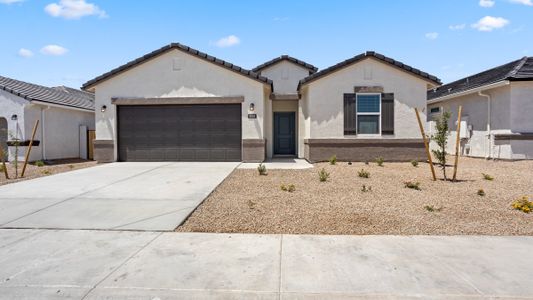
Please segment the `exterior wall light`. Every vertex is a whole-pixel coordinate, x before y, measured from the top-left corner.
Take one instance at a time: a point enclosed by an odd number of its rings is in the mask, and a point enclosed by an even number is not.
[[[249,110],[253,112],[255,109],[255,104],[253,103],[251,103],[249,107]]]
[[[106,105],[104,105],[101,107],[101,111],[103,114],[106,110],[107,109]]]
[[[17,121],[18,120],[18,116],[15,114],[14,113],[11,117],[12,122],[13,121]]]

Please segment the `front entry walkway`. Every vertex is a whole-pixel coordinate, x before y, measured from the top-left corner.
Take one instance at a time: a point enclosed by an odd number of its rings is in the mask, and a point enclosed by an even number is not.
[[[274,169],[304,169],[313,168],[313,165],[308,162],[304,159],[290,158],[274,158],[270,159],[262,164],[266,166],[267,170]],[[259,165],[259,163],[241,163],[238,167],[238,169],[256,169]]]
[[[0,299],[330,299],[484,299],[493,298],[533,299],[533,266],[529,259],[533,250],[533,237],[454,236],[450,237],[414,236],[316,236],[223,234],[156,232],[0,229]]]
[[[0,228],[88,229],[113,229],[170,231],[176,228],[233,170],[239,163],[184,163],[113,163],[12,184],[0,187]]]

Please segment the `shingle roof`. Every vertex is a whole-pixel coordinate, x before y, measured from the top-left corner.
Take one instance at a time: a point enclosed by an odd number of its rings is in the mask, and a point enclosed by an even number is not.
[[[379,60],[392,66],[399,68],[425,80],[427,80],[435,84],[441,85],[440,79],[434,76],[388,57],[373,51],[368,51],[358,55],[322,70],[303,79],[299,83],[298,89],[303,85],[316,80],[362,60],[368,58],[374,58]]]
[[[309,70],[310,74],[316,73],[318,70],[318,68],[310,64],[298,59],[292,57],[287,55],[282,55],[278,57],[277,57],[258,66],[251,70],[254,72],[258,73],[262,70],[279,62],[286,60],[298,65],[299,65]]]
[[[30,101],[38,101],[60,105],[90,110],[94,110],[94,94],[77,90],[72,88],[64,87],[47,87],[0,76],[0,89],[1,89]]]
[[[272,86],[272,81],[269,79],[256,73],[233,64],[218,58],[214,57],[182,44],[176,43],[172,43],[145,55],[127,63],[84,83],[81,88],[86,89],[113,76],[136,66],[150,59],[174,49],[180,50],[197,57],[220,66],[237,73],[252,79]]]
[[[482,72],[462,79],[458,80],[428,91],[427,96],[428,100],[434,100],[434,99],[470,90],[476,88],[506,80],[512,81],[533,80],[533,57],[525,57],[520,59]]]

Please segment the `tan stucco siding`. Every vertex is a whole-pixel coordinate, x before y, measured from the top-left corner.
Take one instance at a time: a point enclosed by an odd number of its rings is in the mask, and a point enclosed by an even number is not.
[[[383,136],[383,138],[419,138],[420,135],[413,107],[425,108],[426,100],[427,82],[423,80],[373,59],[369,58],[340,70],[308,84],[306,90],[306,96],[310,123],[309,138],[344,138],[343,99],[343,93],[354,93],[354,86],[382,86],[385,93],[395,93],[395,118],[394,122],[395,132],[394,136]],[[425,109],[421,116],[425,119]]]
[[[245,97],[242,106],[242,139],[264,139],[264,117],[265,96],[269,87],[260,82],[246,77],[178,50],[172,50],[96,85],[95,89],[96,117],[96,139],[101,140],[116,140],[116,107],[111,104],[111,98],[116,97],[191,97],[214,96],[230,96],[241,95]],[[248,119],[247,114],[251,103],[254,103],[257,119]],[[98,112],[102,105],[106,105],[108,110],[104,113]]]
[[[274,92],[282,94],[296,93],[298,84],[300,80],[308,76],[309,76],[309,70],[301,66],[295,64],[285,60],[268,67],[260,71],[261,75],[265,76],[273,81],[274,87]]]

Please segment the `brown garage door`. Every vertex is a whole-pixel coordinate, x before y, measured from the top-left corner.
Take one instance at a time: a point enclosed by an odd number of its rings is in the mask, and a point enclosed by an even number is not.
[[[241,161],[241,104],[225,104],[223,105],[193,105],[131,106],[118,106],[118,145],[120,161]]]

